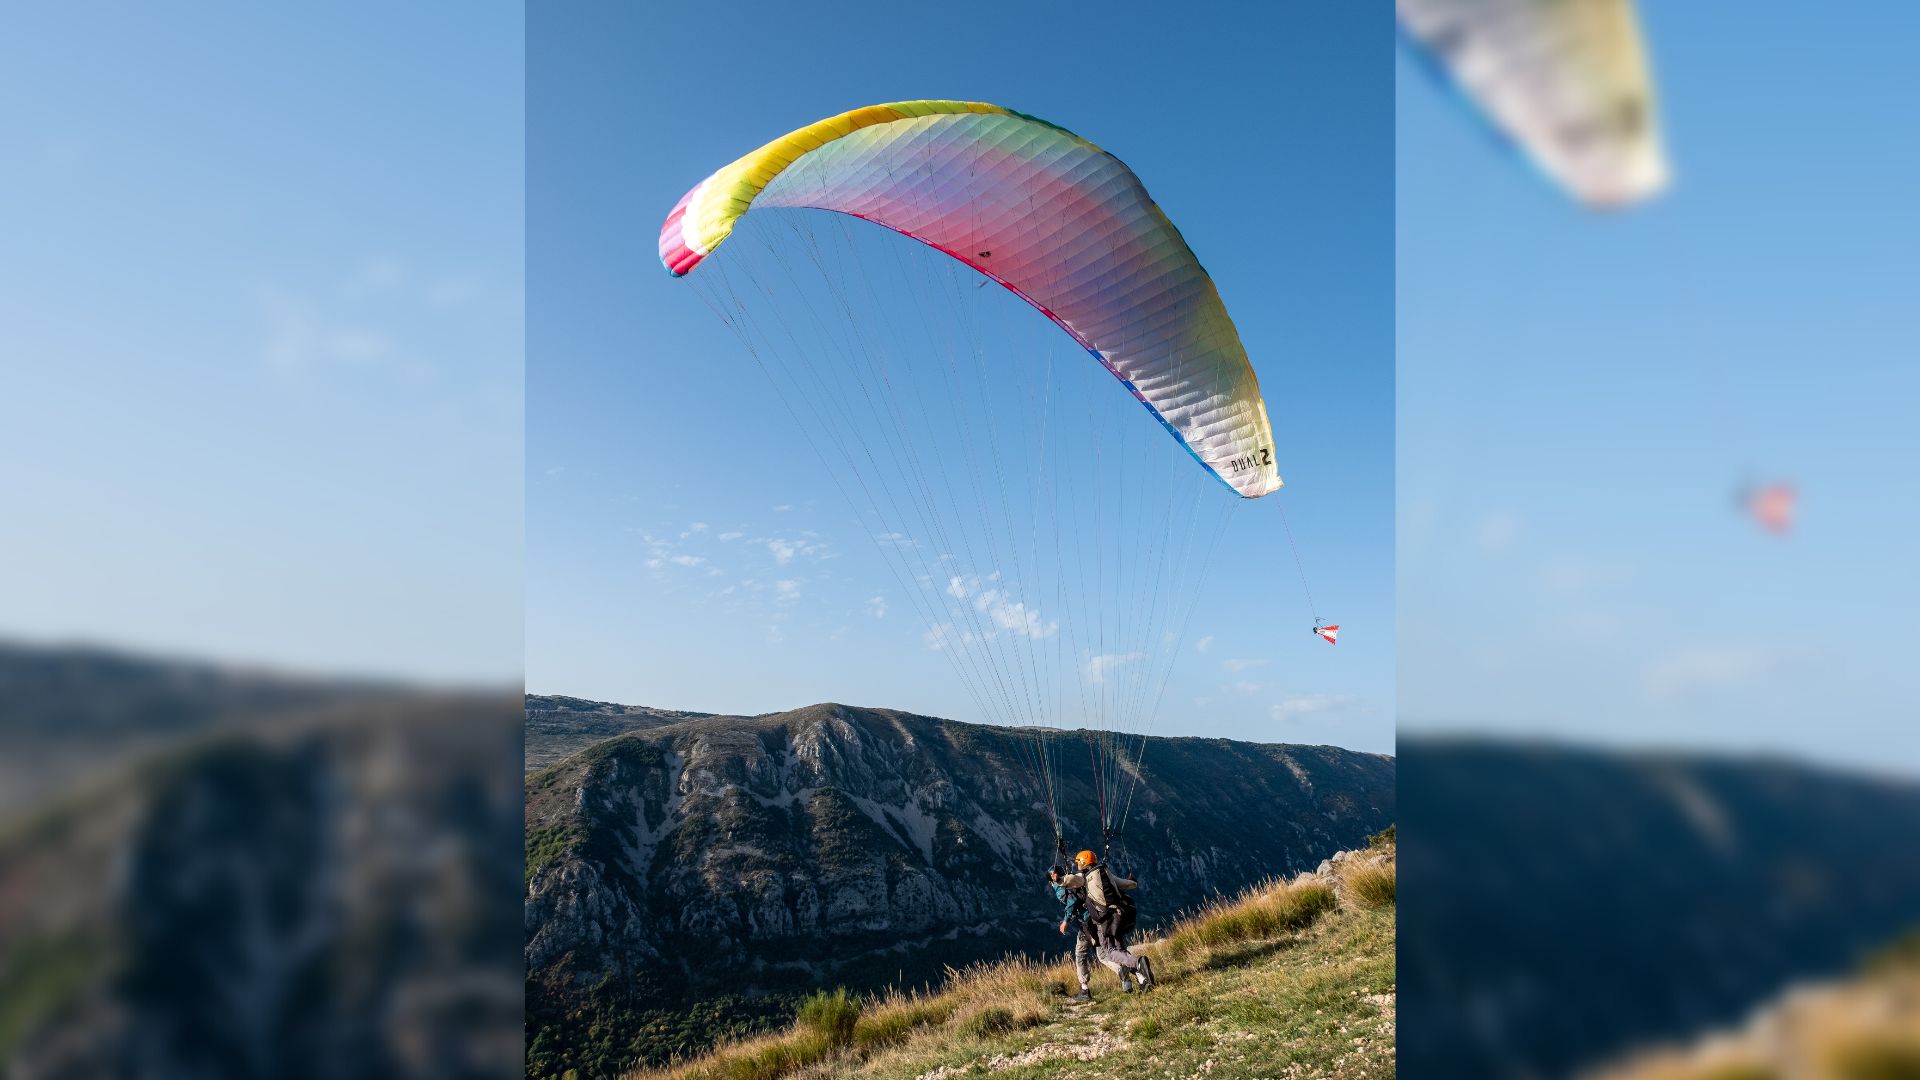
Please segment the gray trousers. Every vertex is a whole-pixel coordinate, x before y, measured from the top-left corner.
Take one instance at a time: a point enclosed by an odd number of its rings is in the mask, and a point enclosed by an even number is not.
[[[1075,970],[1082,990],[1089,988],[1094,947],[1092,942],[1085,933],[1075,933],[1074,960]]]
[[[1138,975],[1139,959],[1128,950],[1125,938],[1112,932],[1111,926],[1118,917],[1116,910],[1109,908],[1105,919],[1090,921],[1089,925],[1097,936],[1096,954],[1103,964],[1118,972],[1125,971]]]
[[[1128,973],[1137,974],[1139,965],[1136,957],[1127,951],[1123,942],[1107,937],[1098,943],[1084,931],[1076,935],[1074,955],[1076,972],[1083,988],[1088,985],[1091,971],[1091,962],[1096,956],[1100,963],[1125,981]]]

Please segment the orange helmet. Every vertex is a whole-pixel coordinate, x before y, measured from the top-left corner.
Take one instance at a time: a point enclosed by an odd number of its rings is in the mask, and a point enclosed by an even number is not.
[[[1090,850],[1082,850],[1075,857],[1076,864],[1082,868],[1091,867],[1097,860],[1095,853]]]

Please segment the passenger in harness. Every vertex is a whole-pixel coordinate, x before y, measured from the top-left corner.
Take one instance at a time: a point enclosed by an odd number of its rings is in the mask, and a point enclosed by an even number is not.
[[[1092,941],[1098,959],[1119,974],[1124,992],[1132,992],[1134,980],[1142,990],[1152,989],[1155,981],[1148,958],[1130,953],[1127,942],[1137,920],[1134,902],[1126,893],[1137,888],[1137,881],[1115,875],[1091,850],[1082,850],[1075,858],[1077,873],[1062,876],[1060,883],[1067,892],[1079,892],[1086,900],[1084,925]]]
[[[1079,992],[1068,1000],[1076,1003],[1091,1002],[1090,977],[1095,945],[1091,931],[1086,922],[1086,898],[1083,890],[1070,890],[1065,886],[1066,869],[1055,865],[1048,872],[1049,883],[1057,902],[1061,903],[1063,916],[1058,928],[1063,935],[1071,932],[1074,938],[1073,958],[1075,971],[1079,984]]]

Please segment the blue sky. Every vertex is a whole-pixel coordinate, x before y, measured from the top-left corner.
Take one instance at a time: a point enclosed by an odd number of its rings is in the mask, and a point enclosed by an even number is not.
[[[1346,628],[1337,649],[1315,641],[1275,505],[1236,510],[1226,545],[1244,554],[1206,586],[1155,731],[1391,750],[1393,693],[1391,79],[1389,14],[1348,5],[1283,6],[1260,18],[1168,18],[1160,7],[1111,5],[1097,18],[1018,5],[970,9],[965,18],[903,26],[896,7],[876,5],[825,21],[795,5],[731,8],[723,25],[699,7],[530,11],[528,129],[527,653],[529,690],[702,710],[757,712],[831,699],[976,719],[965,688],[932,649],[868,537],[736,341],[688,286],[661,271],[653,249],[659,223],[678,196],[714,168],[779,133],[861,104],[923,96],[989,100],[1063,124],[1119,155],[1140,175],[1218,282],[1261,376],[1273,415],[1288,509],[1321,613]],[[747,580],[764,586],[758,605],[719,602],[715,591]]]
[[[7,382],[0,394],[0,550],[0,635],[42,640],[74,639],[312,670],[502,684],[517,679],[521,666],[522,26],[517,5],[471,5],[460,15],[353,4],[308,9],[221,5],[192,17],[146,4],[26,7],[10,13],[0,92],[0,223],[9,257],[0,261],[0,356]]]
[[[1915,347],[1912,258],[1920,228],[1911,203],[1920,173],[1920,144],[1911,139],[1912,41],[1920,14],[1887,1],[1824,11],[1814,27],[1797,4],[1744,5],[1737,19],[1707,5],[1643,4],[1677,180],[1667,198],[1626,215],[1584,215],[1492,144],[1464,112],[1403,57],[1398,73],[1398,235],[1400,696],[1402,730],[1466,729],[1547,734],[1626,744],[1769,750],[1910,773],[1920,769],[1920,725],[1915,725],[1913,573]],[[1788,538],[1766,537],[1731,511],[1741,479],[1793,479],[1803,491],[1800,529]]]

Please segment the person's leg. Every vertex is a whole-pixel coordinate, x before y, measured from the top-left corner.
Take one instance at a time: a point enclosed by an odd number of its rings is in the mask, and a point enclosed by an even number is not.
[[[1154,975],[1149,957],[1143,954],[1132,954],[1136,959],[1135,978],[1139,981],[1141,989],[1146,990],[1151,989],[1155,986],[1157,981]],[[1127,940],[1123,939],[1120,944],[1130,952],[1130,944]]]
[[[1099,941],[1096,954],[1102,962],[1122,973],[1122,985],[1129,985],[1127,975],[1137,975],[1139,963],[1137,958],[1125,948],[1124,942],[1112,933],[1110,923],[1104,922],[1098,926]]]

